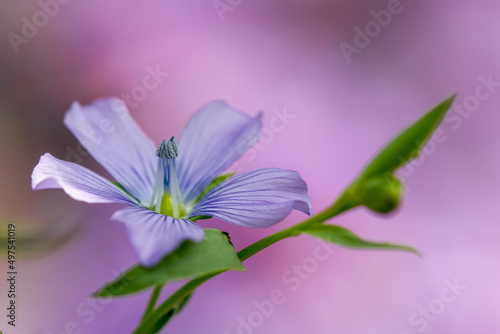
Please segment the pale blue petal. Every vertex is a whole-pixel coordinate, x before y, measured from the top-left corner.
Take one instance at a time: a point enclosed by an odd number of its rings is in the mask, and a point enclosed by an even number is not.
[[[196,242],[201,242],[204,237],[204,229],[189,220],[177,219],[138,207],[130,207],[118,211],[113,215],[111,219],[119,221],[125,224],[133,245],[137,251],[141,264],[146,267],[151,267],[158,263],[162,258],[171,253],[178,248],[183,241],[188,240]]]
[[[142,131],[130,116],[125,105],[121,100],[114,98],[108,98],[95,101],[89,105],[83,106],[75,101],[65,115],[64,123],[91,155],[130,193],[144,204],[149,204],[152,194],[156,165],[155,147],[151,141]]]
[[[195,206],[190,216],[211,216],[238,225],[248,227],[268,227],[283,220],[294,209],[301,211],[309,215],[312,215],[312,202],[307,192],[307,186],[298,172],[276,168],[265,168],[246,172],[231,178],[207,193]]]
[[[180,187],[185,203],[191,203],[196,200],[203,191],[211,182],[245,153],[251,147],[255,144],[259,137],[262,129],[262,124],[259,116],[253,118],[231,107],[222,101],[215,101],[203,106],[190,120],[179,139],[179,147],[178,168]]]
[[[39,163],[35,167],[32,174],[32,190],[61,188],[70,196],[74,199],[90,203],[121,203],[131,205],[137,205],[136,201],[121,189],[104,178],[86,168],[74,163],[58,159],[47,153],[40,157]]]

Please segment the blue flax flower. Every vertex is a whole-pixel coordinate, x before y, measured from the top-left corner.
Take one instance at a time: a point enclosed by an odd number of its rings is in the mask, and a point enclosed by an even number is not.
[[[64,118],[64,123],[86,149],[117,181],[112,182],[77,164],[57,159],[48,153],[43,155],[32,173],[32,186],[34,190],[53,188],[61,188],[74,199],[90,203],[120,203],[129,206],[114,213],[111,219],[124,223],[142,264],[149,267],[155,265],[165,256],[172,252],[185,240],[200,242],[204,237],[204,229],[189,218],[204,216],[214,217],[244,227],[268,227],[284,219],[294,209],[312,215],[311,200],[307,193],[307,185],[296,171],[273,168],[264,168],[239,174],[210,189],[212,182],[246,152],[259,138],[262,128],[260,116],[252,118],[221,101],[215,101],[204,106],[190,119],[180,138],[178,147],[174,138],[164,141],[156,148],[152,141],[146,136],[130,116],[124,103],[120,99],[110,98],[96,101],[86,106],[74,102]]]

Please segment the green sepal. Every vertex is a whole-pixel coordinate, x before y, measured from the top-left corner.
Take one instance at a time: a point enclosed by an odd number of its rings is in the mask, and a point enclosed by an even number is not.
[[[359,237],[355,234],[347,229],[336,225],[313,225],[304,229],[303,232],[331,243],[337,244],[345,247],[369,249],[377,249],[398,250],[411,252],[420,256],[421,255],[419,251],[409,246],[392,244],[385,242],[376,242],[364,240]]]
[[[159,284],[163,284],[227,270],[231,270],[246,271],[238,257],[233,246],[228,240],[224,233],[218,230],[212,229],[205,229],[205,237],[203,241],[199,243],[188,241],[184,242],[178,249],[164,258],[160,263],[153,267],[149,268],[138,265],[133,267],[116,280],[107,284],[93,295],[96,297],[109,297],[126,295],[140,291]]]
[[[115,181],[111,181],[111,183],[112,183],[118,187],[128,195],[133,198],[138,202],[141,202],[134,196],[118,182]]]
[[[224,182],[234,175],[237,172],[235,172],[231,173],[223,174],[214,179],[204,190],[197,199],[196,202],[200,201],[205,194],[209,192],[211,190]],[[189,218],[191,221],[196,222],[197,220],[201,220],[213,218],[210,216],[195,216]]]
[[[209,219],[213,217],[210,216],[196,216],[192,217],[189,217],[189,221],[190,220],[193,222],[195,222],[199,220]]]
[[[207,193],[211,190],[224,182],[234,175],[237,172],[231,172],[233,173],[229,173],[220,175],[213,180],[204,190],[197,199],[196,202],[197,202]]]

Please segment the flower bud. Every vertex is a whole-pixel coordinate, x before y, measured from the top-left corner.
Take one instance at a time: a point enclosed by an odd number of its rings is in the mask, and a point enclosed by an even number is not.
[[[392,174],[388,173],[384,175],[376,175],[365,180],[360,184],[359,193],[363,205],[374,211],[384,214],[388,213],[397,208],[403,191],[403,186],[400,180],[398,179]]]

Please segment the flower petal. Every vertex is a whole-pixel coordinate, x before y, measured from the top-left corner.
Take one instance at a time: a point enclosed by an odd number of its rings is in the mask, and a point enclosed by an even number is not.
[[[189,220],[177,219],[138,207],[130,207],[115,212],[111,219],[120,221],[125,224],[132,242],[139,256],[141,264],[146,267],[150,267],[156,264],[165,256],[177,249],[183,241],[188,240],[199,242],[203,240],[204,236],[204,229]]]
[[[86,168],[74,163],[58,159],[47,153],[40,157],[39,163],[35,167],[32,174],[32,190],[61,188],[70,196],[74,199],[90,203],[121,203],[131,205],[137,205],[136,201],[121,189],[104,178]]]
[[[124,188],[145,205],[148,205],[151,199],[156,165],[155,147],[151,141],[142,131],[130,116],[124,103],[116,98],[109,98],[95,101],[88,105],[82,107],[78,102],[74,102],[65,115],[64,123],[86,149]]]
[[[211,216],[238,225],[248,227],[268,227],[282,220],[294,209],[298,210],[310,215],[312,214],[312,202],[307,193],[307,185],[298,172],[276,168],[264,168],[236,175],[210,191],[195,205],[191,216]]]
[[[214,101],[204,106],[190,119],[179,140],[179,150],[178,167],[180,187],[185,203],[193,203],[203,191],[211,182],[255,144],[259,137],[262,129],[262,124],[259,116],[253,118],[231,107],[222,101]]]

